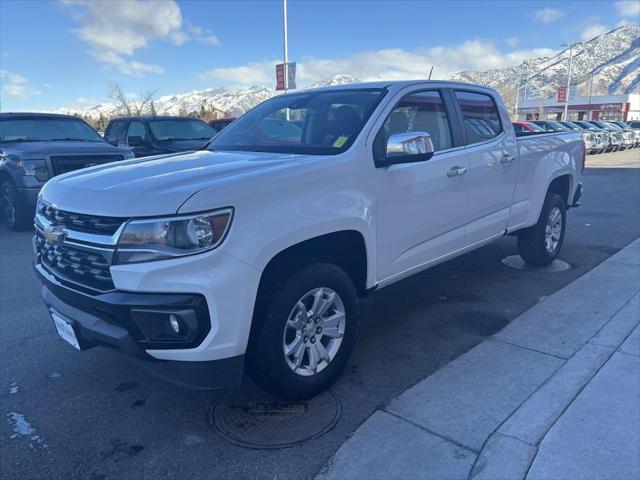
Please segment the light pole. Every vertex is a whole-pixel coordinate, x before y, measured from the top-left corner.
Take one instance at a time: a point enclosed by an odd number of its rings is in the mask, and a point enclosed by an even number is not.
[[[519,111],[518,113],[519,103],[520,89],[523,78],[523,71],[525,67],[526,61],[527,60],[523,60],[521,69],[520,70],[520,74],[517,78],[516,83],[516,94],[514,118],[517,122],[519,119]],[[526,94],[526,75],[525,77],[525,96]],[[523,99],[526,100],[526,97]]]
[[[588,103],[588,107],[587,120],[591,120],[591,107],[592,97],[593,77],[593,72],[590,76],[589,98]]]
[[[284,52],[284,93],[286,93],[288,89],[288,45],[287,22],[287,0],[283,0],[283,30]]]
[[[569,46],[569,59],[567,79],[566,89],[565,96],[565,101],[563,117],[563,121],[568,121],[568,111],[570,91],[570,86],[572,66],[573,50],[574,45],[578,44],[562,44],[561,46],[565,47]]]

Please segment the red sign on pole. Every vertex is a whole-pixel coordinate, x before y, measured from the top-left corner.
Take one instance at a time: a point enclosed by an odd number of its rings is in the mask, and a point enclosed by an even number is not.
[[[567,96],[566,98],[567,92],[566,87],[558,87],[557,90],[557,101],[558,103],[562,103],[566,102],[567,98]]]
[[[285,90],[285,65],[282,63],[276,65],[276,89],[277,91],[281,90]]]

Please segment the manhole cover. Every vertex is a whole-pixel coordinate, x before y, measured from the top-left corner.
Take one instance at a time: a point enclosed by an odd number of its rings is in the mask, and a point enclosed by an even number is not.
[[[536,266],[528,264],[518,255],[513,255],[502,259],[502,263],[506,266],[516,269],[535,272],[547,272],[551,273],[564,271],[570,269],[571,265],[564,261],[556,259],[549,266]]]
[[[292,402],[279,399],[251,384],[247,383],[242,388],[229,391],[217,401],[210,413],[210,423],[220,435],[232,443],[242,446],[263,449],[285,448],[309,439],[317,438],[330,430],[337,422],[341,414],[341,406],[336,397],[329,390],[307,401]]]

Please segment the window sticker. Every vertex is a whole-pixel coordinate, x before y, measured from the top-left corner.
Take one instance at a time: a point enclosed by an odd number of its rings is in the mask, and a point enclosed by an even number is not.
[[[337,148],[341,148],[349,138],[348,136],[339,136],[335,141],[333,145],[333,147]]]

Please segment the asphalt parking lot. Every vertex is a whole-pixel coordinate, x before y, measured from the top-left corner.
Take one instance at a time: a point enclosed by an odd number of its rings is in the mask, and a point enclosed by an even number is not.
[[[322,416],[327,417],[328,426],[316,437],[286,448],[259,449],[239,445],[222,436],[215,412],[229,397],[237,404],[248,398],[260,398],[250,385],[226,392],[192,392],[158,381],[109,350],[96,348],[79,354],[59,338],[39,297],[39,285],[31,269],[31,233],[13,233],[0,225],[0,397],[2,401],[0,428],[0,468],[3,479],[62,479],[241,478],[287,479],[312,478],[341,444],[376,408],[493,334],[544,297],[578,277],[640,236],[640,149],[588,157],[582,206],[569,212],[566,240],[560,257],[572,266],[569,270],[553,273],[515,270],[503,265],[500,259],[517,253],[515,237],[510,237],[381,290],[364,301],[361,334],[358,347],[345,373],[332,390],[332,396],[319,404],[277,412],[302,434],[316,430]],[[239,416],[225,425],[248,438],[259,433],[260,424],[248,424]],[[286,440],[288,431],[270,431],[272,441]]]

